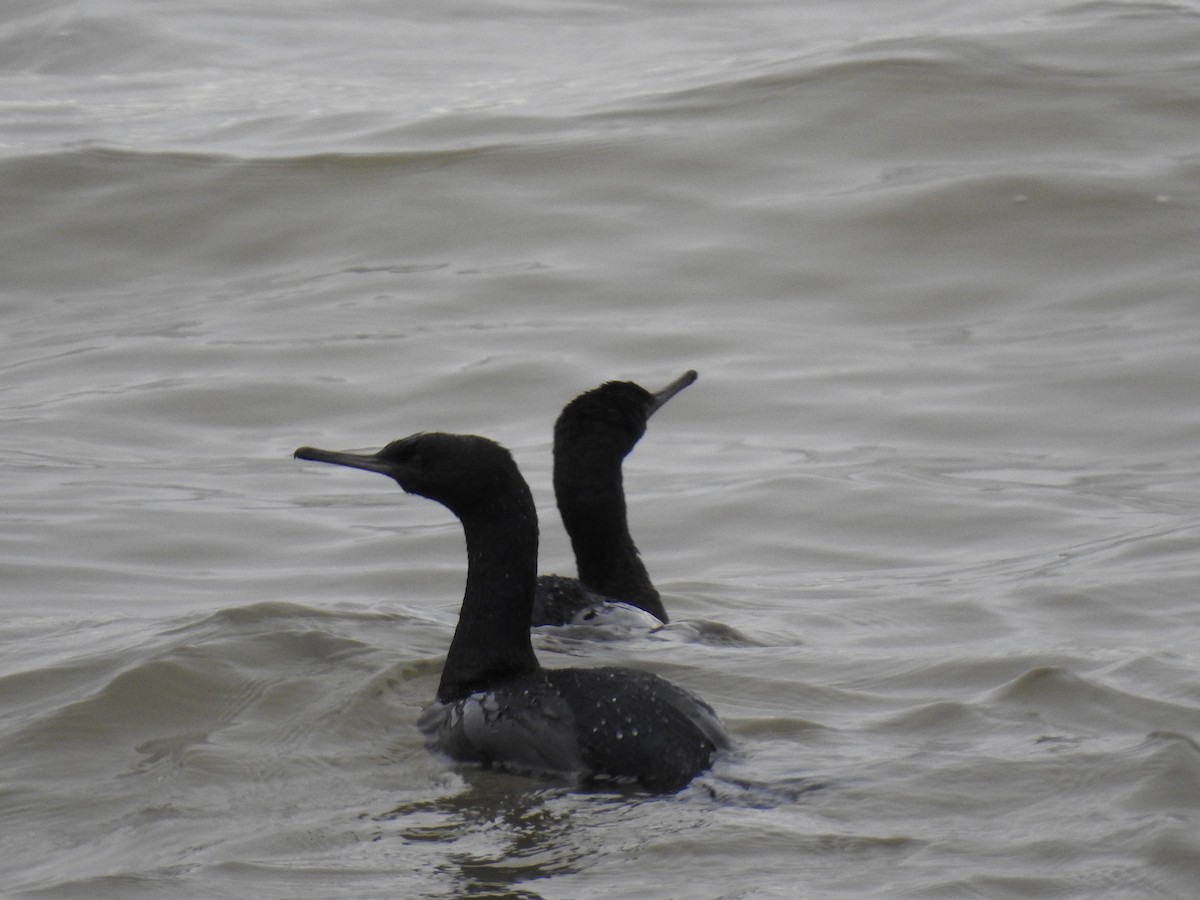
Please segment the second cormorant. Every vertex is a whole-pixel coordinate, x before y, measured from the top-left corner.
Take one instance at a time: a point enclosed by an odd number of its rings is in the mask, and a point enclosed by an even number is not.
[[[539,576],[532,617],[532,625],[604,624],[616,618],[651,627],[667,623],[669,618],[629,532],[621,464],[644,434],[650,416],[699,377],[691,369],[654,394],[633,382],[610,381],[580,395],[565,406],[555,424],[553,481],[557,505],[575,555],[578,578],[550,575]]]

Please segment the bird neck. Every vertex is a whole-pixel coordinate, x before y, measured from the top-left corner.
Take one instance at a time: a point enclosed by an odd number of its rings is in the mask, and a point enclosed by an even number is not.
[[[556,453],[554,479],[557,504],[576,559],[578,577],[586,588],[607,598],[631,603],[666,621],[666,614],[629,531],[621,465],[623,457]]]
[[[492,503],[461,516],[467,544],[468,570],[459,621],[448,654],[437,697],[444,702],[457,699],[500,681],[539,669],[530,640],[530,624],[536,580],[538,537],[536,511],[528,488],[523,481]]]

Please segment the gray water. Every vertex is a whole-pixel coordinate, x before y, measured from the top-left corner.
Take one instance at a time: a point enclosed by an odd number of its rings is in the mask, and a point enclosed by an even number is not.
[[[0,605],[0,893],[19,898],[1192,898],[1200,881],[1200,412],[1200,3],[778,2],[230,3],[8,2],[0,13]],[[424,751],[415,718],[432,696],[456,619],[465,564],[460,527],[446,511],[377,477],[292,461],[297,445],[368,449],[421,429],[484,433],[511,447],[540,505],[543,572],[574,570],[550,487],[550,426],[564,402],[613,377],[658,387],[690,367],[701,379],[660,412],[625,467],[632,529],[674,621],[661,635],[602,642],[545,634],[535,640],[546,666],[628,663],[663,674],[712,702],[739,748],[677,797],[574,792],[563,784],[455,769]]]

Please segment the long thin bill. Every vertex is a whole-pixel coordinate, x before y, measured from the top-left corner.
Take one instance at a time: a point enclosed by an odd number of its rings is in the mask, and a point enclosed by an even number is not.
[[[323,462],[390,475],[390,468],[378,459],[377,455],[324,450],[319,448],[305,446],[297,449],[294,453],[294,458],[303,460]]]
[[[653,400],[647,412],[647,416],[651,415],[682,390],[696,381],[698,377],[696,370],[689,370],[662,389],[653,394]]]

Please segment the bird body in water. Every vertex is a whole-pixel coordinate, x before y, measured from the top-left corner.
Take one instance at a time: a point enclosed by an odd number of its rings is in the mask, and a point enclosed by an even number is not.
[[[652,627],[668,623],[668,616],[629,532],[621,463],[645,433],[649,417],[699,376],[691,369],[665,387],[653,393],[632,382],[607,382],[580,395],[565,406],[554,428],[554,486],[557,505],[575,555],[578,578],[550,575],[539,576],[531,620],[533,625],[601,624],[615,620]]]
[[[536,582],[538,531],[535,507],[528,487],[507,450],[483,437],[430,433],[399,439],[374,454],[354,454],[303,447],[295,451],[296,458],[337,464],[389,475],[407,492],[439,501],[461,520],[466,538],[468,565],[462,608],[437,692],[437,701],[425,709],[418,723],[429,747],[457,761],[527,773],[561,773],[585,782],[635,783],[650,791],[676,791],[710,766],[717,752],[731,743],[710,705],[653,673],[622,667],[542,669],[533,651],[529,628]]]

